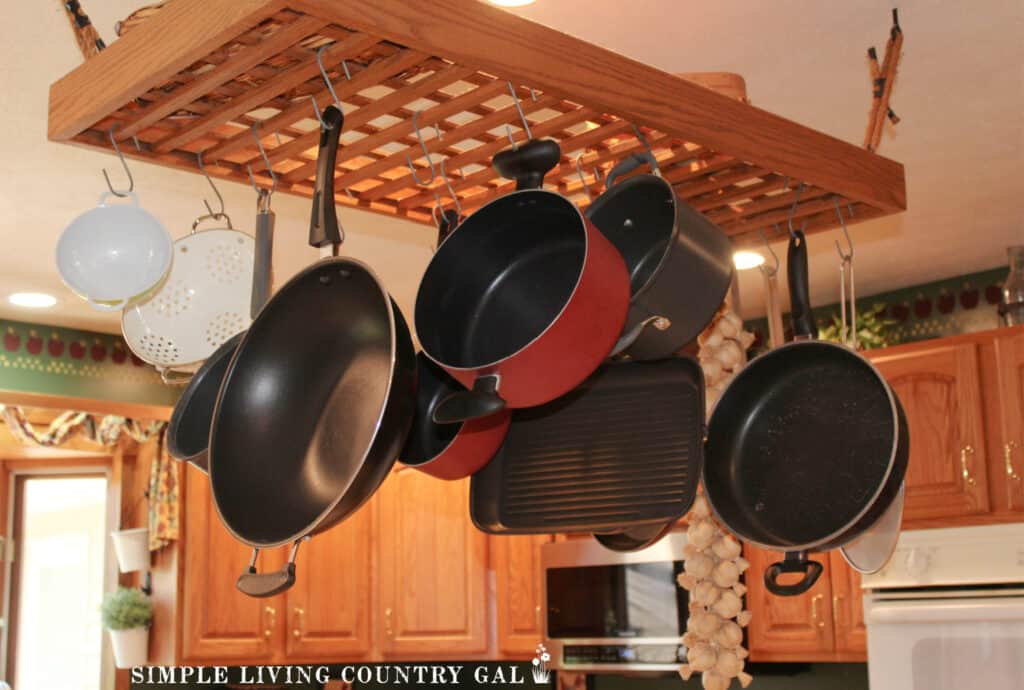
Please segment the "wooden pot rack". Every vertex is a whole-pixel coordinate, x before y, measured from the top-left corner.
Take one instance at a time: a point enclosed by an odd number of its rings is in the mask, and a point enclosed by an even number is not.
[[[641,63],[474,0],[172,0],[167,7],[50,86],[49,139],[111,150],[111,130],[127,156],[198,172],[198,152],[211,176],[248,183],[250,167],[260,185],[272,184],[253,132],[257,133],[282,192],[311,196],[319,127],[310,96],[323,108],[333,101],[317,62],[318,49],[347,118],[338,161],[338,203],[430,224],[437,199],[449,206],[455,193],[465,213],[513,188],[489,166],[491,155],[527,137],[508,85],[511,81],[533,136],[559,140],[564,160],[545,181],[584,206],[599,187],[594,175],[645,144],[634,135],[638,125],[679,195],[718,224],[741,245],[759,242],[758,230],[776,237],[798,199],[794,222],[812,232],[837,227],[836,202],[853,213],[850,223],[898,212],[906,208],[904,174],[900,164]],[[435,179],[425,186],[412,176],[410,159],[420,181],[432,177],[425,151],[433,156]]]

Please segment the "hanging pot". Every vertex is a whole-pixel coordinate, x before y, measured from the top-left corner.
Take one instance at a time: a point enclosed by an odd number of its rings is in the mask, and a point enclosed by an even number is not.
[[[732,246],[727,236],[706,218],[677,197],[670,183],[661,176],[652,154],[634,154],[620,162],[607,176],[607,190],[587,208],[586,215],[623,256],[630,274],[631,300],[623,338],[616,349],[635,359],[658,359],[670,356],[697,337],[712,319],[725,298],[733,277]],[[617,179],[645,163],[651,167],[653,174],[636,175],[619,183]]]
[[[490,415],[503,409],[541,405],[570,391],[590,375],[610,353],[624,325],[629,298],[629,277],[622,257],[566,197],[540,189],[544,174],[561,159],[557,142],[535,139],[517,149],[496,155],[493,163],[502,175],[517,180],[516,191],[489,203],[470,216],[441,244],[425,273],[416,298],[415,325],[424,353],[469,390],[453,393],[435,407],[434,418],[438,423],[453,423]]]

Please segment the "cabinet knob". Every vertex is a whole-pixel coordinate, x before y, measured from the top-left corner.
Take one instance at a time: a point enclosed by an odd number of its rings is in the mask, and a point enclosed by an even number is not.
[[[299,639],[303,636],[303,620],[304,610],[298,606],[293,609],[293,615],[294,625],[292,633],[294,638]]]
[[[819,628],[825,628],[825,621],[820,618],[819,613],[819,604],[824,598],[824,594],[817,594],[811,598],[811,617],[812,625]]]
[[[267,605],[264,610],[266,625],[264,632],[264,637],[269,639],[273,634],[273,630],[276,626],[276,611],[274,607]]]
[[[963,482],[968,486],[975,486],[976,482],[970,472],[968,461],[968,457],[974,454],[975,451],[972,445],[968,445],[961,448],[960,459]]]
[[[1006,474],[1011,480],[1019,482],[1021,481],[1021,477],[1015,470],[1013,463],[1013,454],[1018,445],[1015,441],[1010,441],[1004,445],[1004,458]]]
[[[388,639],[392,639],[394,635],[393,630],[392,621],[392,617],[393,613],[391,608],[386,608],[384,612],[385,624],[385,634]]]

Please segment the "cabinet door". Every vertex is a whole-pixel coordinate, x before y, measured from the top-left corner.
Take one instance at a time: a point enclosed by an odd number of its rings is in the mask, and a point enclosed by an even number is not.
[[[487,652],[487,542],[484,534],[475,529],[469,516],[469,480],[450,482],[439,480],[412,469],[404,468],[392,473],[380,491],[380,559],[381,605],[383,616],[381,650],[391,656],[465,655]]]
[[[1008,509],[1015,511],[1024,511],[1024,331],[1011,335],[995,338],[996,363],[999,381],[999,407],[1002,460],[999,471],[991,479],[992,491],[1005,492]]]
[[[542,573],[540,563],[540,547],[553,539],[547,535],[531,535],[527,536],[491,536],[490,543],[492,562],[496,579],[496,595],[498,642],[499,651],[503,656],[531,658],[538,644],[543,639],[542,608]]]
[[[866,632],[863,609],[863,599],[860,574],[848,565],[839,550],[830,552],[830,560],[832,595],[832,611],[836,652],[866,656]]]
[[[270,659],[279,637],[278,624],[281,614],[281,596],[258,600],[243,594],[235,588],[236,579],[249,563],[251,549],[236,540],[224,527],[214,506],[207,475],[185,464],[185,505],[181,515],[184,525],[184,570],[182,595],[180,599],[182,631],[182,654],[184,662],[258,662]],[[261,552],[258,566],[261,571],[281,566],[280,554]]]
[[[286,651],[288,661],[335,661],[363,657],[371,651],[371,589],[373,561],[371,536],[375,528],[375,504],[371,502],[340,524],[323,533],[314,536],[300,547],[296,572],[296,585],[285,594],[288,621]]]
[[[952,345],[926,344],[911,351],[888,355],[882,351],[871,358],[900,398],[907,417],[910,434],[910,458],[906,479],[906,498],[904,521],[911,522],[917,519],[940,518],[988,512],[989,506],[977,346],[972,343]]]
[[[834,647],[829,566],[828,554],[813,554],[811,559],[823,563],[824,571],[811,589],[800,596],[776,596],[767,591],[763,582],[763,574],[768,566],[783,559],[781,553],[745,546],[744,555],[751,564],[745,575],[747,589],[747,608],[754,614],[748,627],[749,649],[752,661],[806,661],[824,658],[832,654]]]

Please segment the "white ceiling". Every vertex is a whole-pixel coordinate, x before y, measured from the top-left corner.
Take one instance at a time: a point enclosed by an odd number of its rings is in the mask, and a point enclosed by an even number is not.
[[[904,214],[855,226],[860,295],[1004,264],[1006,246],[1024,239],[1024,1],[985,0],[968,4],[949,0],[907,0],[899,5],[906,41],[892,105],[903,121],[884,136],[880,152],[906,165],[909,210]],[[753,104],[860,145],[870,104],[870,85],[864,53],[869,45],[885,46],[891,5],[875,0],[829,3],[795,0],[755,3],[735,0],[701,3],[666,0],[539,0],[518,13],[670,71],[734,71],[745,75]],[[0,316],[115,331],[117,318],[93,312],[62,288],[52,264],[55,241],[68,220],[93,205],[104,187],[100,167],[119,173],[111,156],[46,142],[47,85],[81,61],[58,2],[7,3],[0,56],[5,68],[5,94],[0,105],[0,155],[6,179],[0,187],[0,298],[16,290],[44,290],[60,296],[59,307],[47,312],[27,312],[2,303]],[[430,229],[365,213],[342,212],[348,236],[344,251],[372,263],[406,312],[411,309],[419,277],[429,258],[433,240]],[[185,233],[208,191],[199,176],[136,163],[133,169],[141,201],[178,236]],[[308,222],[308,202],[282,195],[274,198],[278,217],[277,282],[316,256],[303,242]],[[813,302],[834,302],[838,293],[833,232],[810,239]],[[139,5],[135,0],[85,3],[102,36],[113,40],[112,24]],[[221,185],[236,225],[250,226],[255,196],[244,185]],[[760,280],[755,270],[741,277],[742,301],[746,315],[761,313]]]

